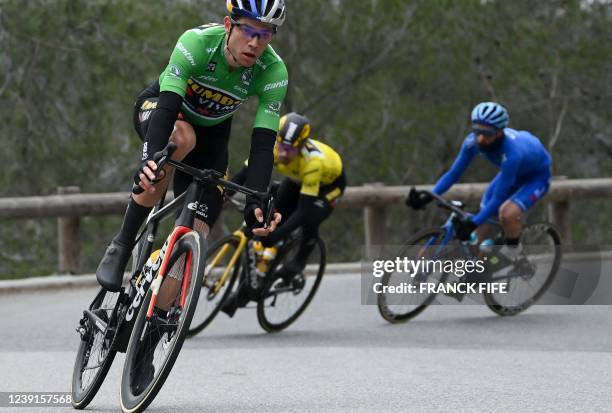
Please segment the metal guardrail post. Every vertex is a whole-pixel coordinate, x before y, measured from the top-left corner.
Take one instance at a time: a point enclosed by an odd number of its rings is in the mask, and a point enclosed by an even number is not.
[[[372,256],[372,247],[375,245],[383,245],[385,242],[387,215],[385,206],[367,206],[363,208],[364,214],[365,246],[367,258]],[[373,192],[384,187],[383,183],[378,182],[376,183],[370,183],[362,185],[366,188],[372,189]]]
[[[61,274],[78,274],[80,267],[80,218],[77,216],[66,216],[57,218],[58,226],[58,272]],[[66,187],[58,187],[57,191],[59,195],[72,194],[79,194],[81,189],[77,186],[68,186]]]

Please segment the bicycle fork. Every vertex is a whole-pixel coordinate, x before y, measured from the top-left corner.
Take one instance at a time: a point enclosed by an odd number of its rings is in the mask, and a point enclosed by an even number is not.
[[[164,278],[167,274],[169,267],[170,256],[167,252],[172,253],[179,238],[193,229],[183,226],[177,226],[170,235],[166,241],[163,249],[161,250],[165,252],[162,258],[162,263],[159,271],[156,277],[151,284],[152,297],[147,310],[147,321],[152,318],[154,309],[156,305],[159,292]],[[186,291],[189,286],[192,262],[192,256],[191,252],[187,252],[185,259],[185,265],[183,273],[179,306],[183,309],[186,299]]]

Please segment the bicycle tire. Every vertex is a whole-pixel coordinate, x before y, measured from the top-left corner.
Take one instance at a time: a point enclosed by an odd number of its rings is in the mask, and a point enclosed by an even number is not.
[[[86,320],[82,326],[87,333],[87,337],[82,336],[77,353],[73,370],[71,390],[71,400],[72,406],[76,409],[84,409],[93,400],[104,380],[112,364],[117,351],[113,348],[112,337],[104,339],[105,332],[92,327],[88,319],[84,318]],[[96,313],[107,322],[115,317],[117,310],[117,303],[120,293],[113,293],[101,288],[88,310]],[[97,368],[90,383],[83,389],[83,374],[93,354],[92,349],[96,342],[106,347],[106,353],[98,364]],[[106,308],[114,301],[111,311],[100,312],[100,308]],[[105,305],[105,297],[110,297],[110,301]]]
[[[168,343],[169,352],[162,362],[159,372],[154,371],[152,379],[139,394],[134,394],[132,386],[132,371],[137,358],[141,338],[146,321],[147,310],[152,294],[152,289],[148,291],[138,314],[127,348],[120,389],[120,398],[122,410],[131,413],[140,412],[147,408],[161,389],[171,370],[181,350],[189,324],[194,313],[198,298],[204,270],[206,247],[205,241],[197,231],[191,231],[180,237],[170,255],[169,268],[184,254],[189,251],[192,255],[191,278],[184,310],[179,317],[176,329],[171,339]],[[158,344],[165,333],[163,333],[155,344]],[[150,356],[154,359],[154,353]]]
[[[238,247],[240,241],[235,235],[229,235],[218,240],[208,248],[206,256],[206,272],[203,277],[201,287],[204,291],[200,293],[198,304],[196,307],[196,312],[187,333],[187,337],[191,337],[197,334],[207,327],[213,320],[219,312],[225,301],[231,293],[239,273],[242,265],[242,261],[241,257],[236,262],[228,281],[225,282],[224,290],[220,295],[220,300],[218,300],[211,312],[206,317],[196,317],[202,308],[202,300],[210,300],[207,291],[210,291],[206,284],[206,277],[213,268],[209,268],[209,259],[216,256],[216,254],[224,245],[229,244],[235,249]],[[195,319],[204,318],[202,322],[196,322]],[[214,297],[219,296],[217,292]]]
[[[521,238],[533,228],[542,227],[541,230],[547,234],[553,242],[555,254],[551,268],[545,280],[532,297],[527,298],[524,302],[511,306],[501,304],[496,298],[495,294],[487,292],[483,294],[487,306],[495,313],[501,316],[511,316],[516,315],[524,311],[536,302],[548,289],[554,280],[560,266],[562,256],[562,252],[560,247],[561,243],[561,237],[559,233],[553,225],[545,222],[528,225],[523,229]]]
[[[424,301],[419,304],[406,304],[413,307],[409,311],[403,312],[394,312],[391,306],[397,304],[389,304],[386,294],[380,292],[377,296],[377,306],[380,314],[388,323],[396,324],[405,322],[415,317],[427,308],[435,298],[438,293],[432,293],[426,296]],[[420,241],[429,240],[435,236],[437,245],[440,239],[445,235],[445,231],[438,227],[422,230],[405,242],[404,247],[397,255],[399,257],[406,254],[407,249],[415,245]],[[382,276],[381,281],[383,287],[388,286],[393,273],[387,273]],[[447,279],[448,274],[442,274],[437,283],[442,283]],[[417,281],[416,276],[413,280]]]
[[[262,298],[257,301],[257,316],[260,326],[267,332],[272,333],[282,331],[288,327],[298,319],[308,306],[314,297],[319,287],[325,271],[326,263],[326,250],[325,245],[322,239],[318,238],[315,248],[310,255],[312,257],[313,252],[318,249],[319,253],[318,266],[313,284],[305,299],[295,312],[284,321],[276,322],[270,318],[270,314],[268,314],[266,309],[270,308],[266,303],[266,299],[273,290],[280,278],[272,278],[267,284],[262,293]],[[273,299],[276,301],[277,296]],[[300,292],[304,290],[302,288]]]

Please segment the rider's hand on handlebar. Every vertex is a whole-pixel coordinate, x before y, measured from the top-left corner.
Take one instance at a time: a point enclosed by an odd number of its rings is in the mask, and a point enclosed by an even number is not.
[[[467,216],[460,218],[456,219],[453,224],[456,238],[462,241],[466,241],[470,239],[471,234],[478,226],[472,221],[471,217]]]
[[[419,191],[414,188],[411,188],[405,201],[405,203],[407,206],[417,210],[423,209],[427,204],[433,200],[433,197],[428,193],[424,191]]]
[[[281,213],[275,212],[269,226],[256,227],[252,229],[253,235],[257,236],[262,237],[269,235],[269,233],[273,232],[280,223],[282,218]],[[265,219],[263,210],[260,208],[256,208],[254,211],[255,218],[260,225],[264,223],[264,219]]]
[[[158,167],[156,163],[152,160],[148,160],[143,162],[141,166],[134,176],[134,180],[135,184],[150,193],[155,193],[155,188],[154,184],[165,176],[165,174],[163,170],[160,171],[159,176],[155,174],[157,173]]]

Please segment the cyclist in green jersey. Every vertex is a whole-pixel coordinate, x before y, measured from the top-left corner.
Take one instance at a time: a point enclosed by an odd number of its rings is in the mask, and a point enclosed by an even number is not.
[[[246,186],[257,191],[266,191],[273,167],[273,149],[278,130],[280,109],[287,90],[288,74],[284,63],[269,44],[284,21],[286,13],[284,0],[227,0],[228,15],[221,24],[209,24],[188,30],[179,38],[167,66],[158,79],[138,96],[134,109],[134,123],[136,131],[143,141],[142,162],[134,178],[135,185],[119,232],[112,240],[96,271],[97,278],[101,285],[110,291],[118,291],[121,286],[123,272],[129,258],[137,232],[152,208],[169,185],[170,168],[158,171],[154,158],[155,153],[162,150],[171,139],[178,147],[172,158],[201,169],[206,168],[226,173],[228,162],[228,144],[233,113],[251,96],[257,96],[259,103],[252,133]],[[222,194],[218,188],[211,186],[204,193],[198,204],[196,228],[206,235],[218,216],[222,203]],[[248,198],[245,210],[245,220],[256,236],[265,236],[272,232],[280,221],[280,215],[276,215],[269,228],[263,228],[263,211],[255,198]],[[176,171],[173,180],[175,197],[185,191],[191,182],[191,177]]]

